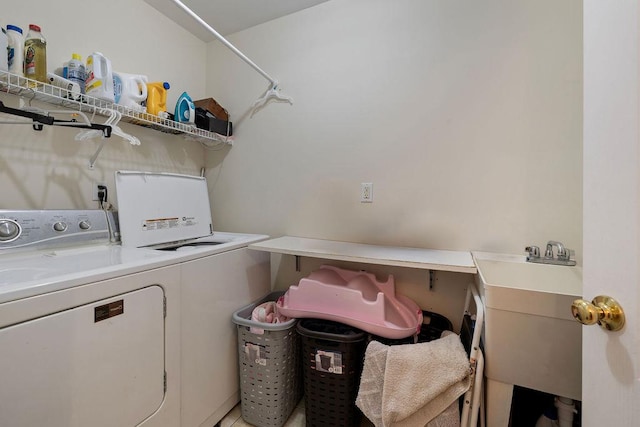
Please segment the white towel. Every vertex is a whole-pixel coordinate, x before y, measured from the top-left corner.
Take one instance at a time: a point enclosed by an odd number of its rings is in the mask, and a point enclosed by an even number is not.
[[[362,413],[377,427],[382,427],[382,398],[388,346],[376,341],[371,341],[366,348],[363,370],[361,376],[358,394],[356,400],[356,406],[361,409]]]
[[[422,427],[441,414],[450,419],[453,409],[458,415],[457,400],[470,386],[470,367],[467,355],[458,335],[452,334],[443,338],[425,343],[389,346],[373,341],[368,345],[356,404],[376,427],[401,426],[406,427]],[[459,426],[459,414],[456,420]]]

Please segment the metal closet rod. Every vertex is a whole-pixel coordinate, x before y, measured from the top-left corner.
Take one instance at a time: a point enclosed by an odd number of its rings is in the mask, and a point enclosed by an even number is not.
[[[0,103],[0,112],[17,116],[28,118],[33,120],[33,126],[34,130],[40,131],[43,129],[42,125],[47,125],[64,126],[80,128],[102,130],[104,137],[110,137],[112,129],[111,126],[107,125],[97,124],[89,122],[85,123],[74,120],[64,120],[56,119],[51,116],[42,114],[35,112],[12,108],[5,106],[1,100]],[[4,122],[8,124],[20,124],[17,122]]]
[[[201,18],[179,0],[172,0],[174,3],[186,12],[203,26],[210,32],[220,41],[234,53],[268,80],[273,86],[277,86],[277,82],[250,59],[228,41],[220,34]]]

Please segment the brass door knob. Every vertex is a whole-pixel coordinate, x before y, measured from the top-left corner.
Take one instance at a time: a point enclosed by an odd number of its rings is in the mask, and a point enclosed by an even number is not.
[[[618,331],[625,325],[625,318],[624,311],[618,302],[613,298],[606,296],[596,296],[591,303],[582,299],[575,300],[572,305],[571,309],[573,317],[579,322],[585,325],[592,325],[598,323],[604,329],[610,331]]]

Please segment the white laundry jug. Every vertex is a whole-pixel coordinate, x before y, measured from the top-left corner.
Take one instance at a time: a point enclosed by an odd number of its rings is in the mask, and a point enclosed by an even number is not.
[[[6,33],[8,40],[8,69],[10,73],[20,76],[24,76],[24,40],[23,31],[20,27],[13,25],[7,25]]]
[[[0,27],[0,52],[7,52],[7,55],[0,55],[0,70],[5,71],[9,70],[7,57],[8,53],[8,39],[7,34],[4,28]]]
[[[87,57],[86,74],[86,94],[90,96],[114,103],[113,73],[111,66],[111,61],[99,52],[95,52]]]
[[[140,104],[147,99],[147,86],[148,80],[147,76],[113,71],[113,78],[115,103],[132,109],[139,112],[144,112],[147,108]]]

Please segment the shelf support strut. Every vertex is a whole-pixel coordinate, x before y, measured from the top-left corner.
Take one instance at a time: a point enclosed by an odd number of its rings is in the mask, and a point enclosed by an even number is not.
[[[227,40],[206,22],[179,0],[171,0],[179,7],[199,23],[228,48],[240,58],[270,82],[270,86],[262,97],[255,101],[252,107],[252,116],[268,102],[274,100],[281,102],[286,102],[292,105],[294,100],[291,97],[283,95],[279,92],[278,81],[273,78],[262,69]]]
[[[245,62],[253,68],[265,78],[274,86],[277,86],[277,81],[270,76],[249,58],[228,41],[206,22],[190,9],[179,0],[173,0],[173,2],[198,22],[228,48]]]

